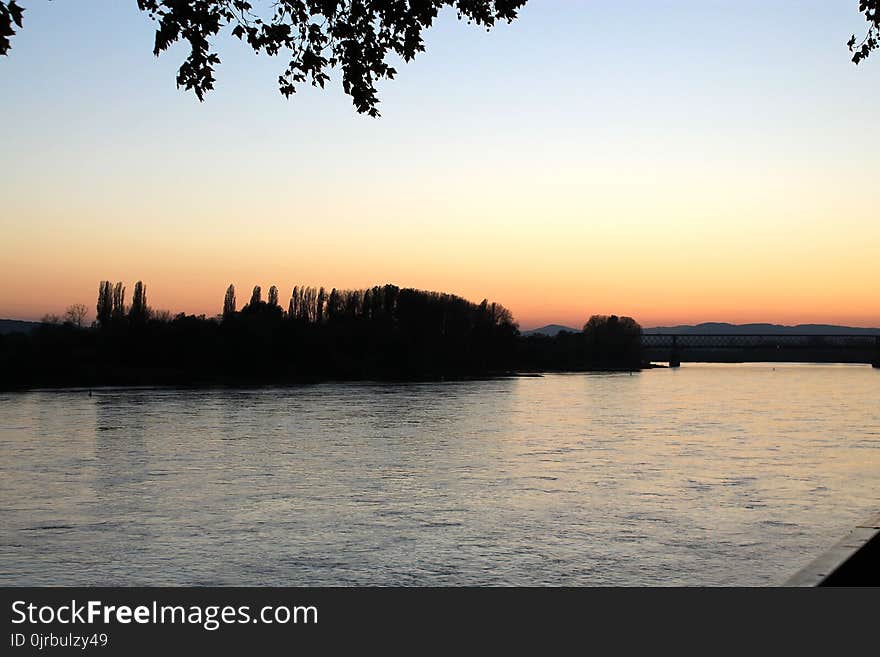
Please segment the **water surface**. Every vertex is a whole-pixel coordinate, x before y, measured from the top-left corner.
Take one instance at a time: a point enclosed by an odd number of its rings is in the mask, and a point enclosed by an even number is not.
[[[779,584],[880,506],[880,372],[864,366],[754,365],[700,365],[616,375],[577,374],[487,381],[413,384],[352,383],[246,390],[115,389],[13,393],[0,393],[0,583],[20,585],[512,585]]]

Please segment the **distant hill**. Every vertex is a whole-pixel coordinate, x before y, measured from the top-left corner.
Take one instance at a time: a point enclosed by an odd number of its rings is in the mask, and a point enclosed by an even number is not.
[[[520,332],[523,336],[536,335],[544,335],[552,337],[557,335],[560,331],[577,332],[581,330],[566,326],[554,324],[550,324],[542,327]]]
[[[790,326],[763,323],[743,324],[734,324],[718,322],[708,322],[695,325],[681,325],[677,326],[644,328],[642,333],[651,334],[661,333],[680,334],[753,334],[776,335],[794,334],[805,335],[833,335],[837,334],[858,335],[880,335],[880,328],[865,328],[818,324],[805,324]]]
[[[707,322],[694,325],[683,325],[664,327],[653,327],[643,328],[643,333],[650,334],[664,333],[673,334],[750,334],[773,335],[795,334],[804,335],[833,335],[837,334],[854,335],[880,335],[880,328],[866,328],[819,324],[804,324],[792,326],[765,323],[735,324],[720,322]],[[556,324],[550,324],[538,328],[522,331],[522,336],[537,335],[556,336],[560,331],[580,332],[580,329]]]
[[[6,319],[0,319],[0,334],[6,334],[18,332],[27,333],[31,332],[40,326],[40,322]]]

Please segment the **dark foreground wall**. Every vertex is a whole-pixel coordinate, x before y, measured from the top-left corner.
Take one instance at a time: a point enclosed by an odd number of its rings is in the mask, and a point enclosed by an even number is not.
[[[857,526],[836,544],[805,567],[785,583],[788,586],[880,586],[880,512]]]
[[[880,586],[880,530],[871,539],[846,561],[821,582],[819,586]]]

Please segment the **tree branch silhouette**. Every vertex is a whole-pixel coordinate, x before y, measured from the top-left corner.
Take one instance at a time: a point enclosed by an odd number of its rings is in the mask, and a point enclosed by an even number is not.
[[[158,56],[179,41],[186,42],[191,50],[176,75],[177,86],[193,92],[201,102],[214,87],[216,67],[222,62],[212,46],[212,40],[225,31],[252,47],[255,53],[275,56],[282,52],[289,53],[286,67],[278,78],[279,91],[286,97],[293,95],[301,84],[324,87],[333,68],[341,70],[343,88],[359,113],[379,116],[376,82],[382,79],[392,79],[398,71],[388,63],[389,55],[396,55],[408,62],[424,49],[423,32],[433,24],[441,9],[448,6],[455,9],[460,19],[489,29],[498,23],[514,21],[526,0],[138,0],[137,6],[157,23],[153,53]],[[854,34],[847,43],[854,63],[858,64],[880,46],[880,0],[859,0],[859,12],[864,14],[869,28],[861,41]],[[0,0],[0,55],[9,54],[12,38],[23,25],[24,8],[15,0]]]
[[[153,53],[158,56],[177,42],[187,42],[190,52],[177,72],[177,86],[194,92],[200,101],[214,88],[216,68],[221,61],[211,41],[224,31],[246,43],[258,54],[277,55],[282,52],[289,53],[286,67],[278,78],[279,91],[286,97],[293,95],[302,83],[323,88],[330,78],[329,71],[336,68],[341,72],[342,85],[358,112],[379,116],[376,83],[382,79],[392,79],[398,71],[388,63],[389,55],[396,55],[408,62],[424,49],[423,32],[433,24],[441,9],[448,6],[455,9],[460,19],[489,29],[498,23],[514,21],[525,0],[254,0],[137,0],[138,7],[157,23]],[[0,54],[6,54],[12,45],[10,39],[22,25],[23,8],[14,0],[0,0]]]
[[[869,26],[866,34],[862,40],[858,41],[856,35],[852,35],[847,44],[851,53],[853,53],[852,60],[856,65],[869,56],[872,51],[880,47],[880,0],[859,0],[859,11],[864,14]]]

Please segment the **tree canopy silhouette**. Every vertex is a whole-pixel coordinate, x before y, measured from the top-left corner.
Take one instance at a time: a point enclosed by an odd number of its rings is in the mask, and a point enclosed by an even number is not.
[[[856,34],[852,36],[847,45],[853,54],[852,60],[856,65],[865,58],[874,50],[880,47],[880,0],[859,0],[859,11],[864,13],[869,26],[866,34],[862,40],[858,41]]]
[[[441,9],[448,6],[456,10],[459,18],[489,29],[499,22],[511,22],[527,0],[271,0],[137,0],[138,7],[157,23],[153,53],[157,56],[179,41],[187,42],[189,53],[177,72],[177,86],[193,91],[200,100],[215,86],[215,68],[221,61],[210,41],[224,31],[246,43],[258,54],[277,55],[285,51],[288,58],[286,67],[278,78],[279,90],[287,98],[303,83],[324,87],[332,67],[341,69],[343,90],[350,96],[358,112],[378,117],[376,81],[384,78],[391,79],[397,72],[388,60],[393,53],[408,62],[424,48],[422,33],[433,24]],[[6,54],[11,46],[11,38],[23,22],[23,7],[14,0],[0,0],[0,54]]]

